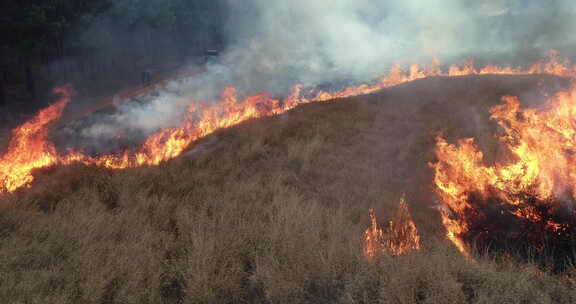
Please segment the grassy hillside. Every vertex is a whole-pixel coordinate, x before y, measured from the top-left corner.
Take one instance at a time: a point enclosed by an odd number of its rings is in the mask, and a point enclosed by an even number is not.
[[[574,303],[576,299],[576,272],[553,275],[509,258],[494,259],[479,257],[477,262],[466,261],[444,238],[432,188],[432,173],[427,163],[434,160],[434,134],[443,130],[448,138],[476,137],[484,151],[495,151],[494,133],[498,128],[488,119],[487,108],[500,103],[501,95],[519,95],[527,106],[542,101],[542,87],[551,93],[568,85],[564,80],[546,76],[472,76],[456,78],[429,78],[388,89],[374,95],[301,106],[284,115],[249,122],[228,130],[223,130],[198,142],[185,156],[157,167],[115,171],[79,166],[49,169],[39,172],[32,188],[0,199],[0,303]],[[369,226],[368,209],[373,206],[380,220],[392,215],[403,192],[424,242],[421,251],[398,257],[384,256],[369,261],[362,254],[363,231]]]

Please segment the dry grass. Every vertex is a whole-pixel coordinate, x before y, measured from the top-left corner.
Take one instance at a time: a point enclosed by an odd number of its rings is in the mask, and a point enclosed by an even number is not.
[[[455,79],[429,79],[387,90],[375,95],[348,100],[302,106],[283,116],[253,121],[204,139],[186,156],[155,168],[142,168],[117,172],[79,166],[43,170],[32,188],[0,200],[0,303],[575,303],[576,293],[573,274],[550,275],[531,266],[504,259],[497,261],[481,257],[476,264],[465,260],[443,239],[431,189],[431,173],[426,163],[433,160],[434,132],[445,130],[449,136],[477,136],[485,147],[490,148],[490,132],[496,127],[487,121],[486,108],[498,102],[501,94],[523,95],[536,102],[540,96],[534,89],[539,81],[564,85],[558,79],[543,77],[470,77]],[[368,207],[375,207],[380,218],[392,214],[403,191],[406,195],[424,242],[421,252],[398,257],[383,256],[369,262],[362,254],[362,234],[368,223]]]

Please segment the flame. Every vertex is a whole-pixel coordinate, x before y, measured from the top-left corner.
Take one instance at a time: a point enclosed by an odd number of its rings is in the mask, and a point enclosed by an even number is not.
[[[220,101],[211,103],[191,102],[186,117],[180,126],[176,128],[163,129],[150,136],[138,149],[95,157],[91,157],[80,152],[70,152],[65,155],[59,155],[51,142],[47,142],[47,129],[49,122],[58,119],[64,107],[70,100],[70,92],[64,89],[58,90],[63,96],[61,101],[42,111],[34,118],[13,131],[13,137],[8,149],[1,158],[2,174],[0,192],[11,192],[32,182],[33,178],[31,174],[33,169],[76,161],[91,165],[100,166],[112,169],[122,169],[148,165],[156,165],[179,156],[195,141],[220,129],[231,127],[247,120],[281,114],[292,109],[301,104],[325,101],[372,93],[382,89],[418,79],[434,76],[455,76],[481,74],[528,74],[545,73],[568,77],[576,79],[576,69],[569,66],[567,62],[560,59],[557,52],[551,52],[546,60],[527,69],[489,66],[478,70],[471,61],[461,66],[450,67],[447,71],[442,71],[439,61],[434,59],[431,66],[426,67],[415,64],[405,70],[398,66],[394,66],[387,75],[375,83],[348,87],[338,92],[314,91],[305,92],[302,85],[295,85],[290,94],[283,100],[274,99],[267,92],[245,97],[240,102],[236,89],[231,87],[225,89]]]
[[[365,231],[364,244],[364,253],[368,258],[373,258],[383,250],[382,246],[384,238],[384,233],[382,229],[378,226],[376,216],[375,218],[374,210],[370,207],[369,213],[371,224],[369,228]]]
[[[379,227],[373,209],[369,210],[371,224],[364,234],[364,253],[368,258],[373,258],[382,252],[387,252],[395,256],[401,255],[412,251],[420,249],[420,237],[410,214],[404,196],[400,201],[398,210],[393,220],[390,221],[386,231]]]
[[[490,111],[492,119],[496,120],[503,131],[503,135],[499,138],[501,145],[511,153],[509,160],[489,166],[484,164],[484,156],[475,144],[473,139],[462,139],[455,144],[448,144],[441,134],[437,138],[436,154],[438,162],[432,165],[435,172],[434,182],[439,196],[445,207],[441,213],[447,236],[462,253],[469,255],[469,249],[464,239],[465,234],[471,230],[470,223],[474,223],[480,217],[487,216],[472,201],[476,199],[486,200],[492,198],[497,199],[515,218],[532,223],[541,223],[545,232],[565,232],[566,224],[545,210],[553,210],[562,206],[550,205],[565,201],[574,201],[576,192],[576,88],[560,93],[548,101],[542,109],[521,109],[519,100],[514,97],[503,97],[504,104],[493,107]],[[539,204],[529,203],[526,195],[538,200]],[[575,215],[571,210],[571,218]]]
[[[193,103],[188,109],[188,114],[181,126],[177,128],[163,129],[149,137],[138,151],[134,153],[127,152],[117,155],[105,155],[98,158],[85,161],[109,168],[118,169],[148,165],[156,165],[179,156],[191,143],[216,131],[236,125],[246,120],[279,114],[285,112],[301,103],[301,99],[288,99],[282,104],[277,100],[271,98],[269,94],[263,93],[246,97],[242,102],[238,102],[237,91],[234,87],[227,87],[223,93],[221,102],[204,105],[198,105],[201,103]]]
[[[125,152],[119,155],[107,155],[87,162],[110,168],[119,169],[148,165],[155,165],[179,156],[191,143],[220,129],[233,126],[247,120],[281,114],[301,104],[325,101],[373,93],[382,89],[415,80],[433,76],[457,76],[477,74],[530,74],[545,73],[569,77],[576,76],[576,68],[568,67],[568,63],[559,59],[558,52],[552,51],[546,60],[527,69],[487,66],[478,72],[471,61],[466,63],[461,67],[453,66],[445,73],[441,70],[439,61],[435,59],[430,67],[422,67],[416,64],[412,65],[408,71],[404,71],[398,66],[394,66],[388,74],[373,85],[364,84],[348,87],[340,91],[334,92],[319,91],[310,98],[303,97],[303,87],[299,85],[294,86],[289,96],[282,101],[272,98],[268,93],[262,93],[246,97],[242,102],[238,102],[237,91],[234,87],[229,87],[224,90],[221,101],[198,107],[199,102],[194,103],[189,107],[188,116],[179,128],[161,130],[149,138],[136,153]]]
[[[0,158],[0,192],[11,192],[29,183],[33,180],[32,171],[35,169],[51,166],[59,162],[61,158],[57,153],[54,145],[47,140],[48,134],[47,126],[60,117],[64,108],[70,101],[73,93],[71,89],[67,88],[59,88],[54,90],[54,93],[62,95],[60,100],[54,104],[42,110],[31,119],[12,131],[12,137],[8,145],[8,149]],[[62,159],[70,159],[74,157],[70,155]]]

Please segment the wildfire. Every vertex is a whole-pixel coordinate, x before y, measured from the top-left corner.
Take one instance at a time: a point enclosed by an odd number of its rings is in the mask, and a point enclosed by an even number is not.
[[[64,156],[59,156],[53,144],[47,140],[48,134],[48,125],[60,117],[65,106],[71,99],[73,93],[71,89],[67,88],[60,88],[53,91],[61,96],[60,100],[54,104],[42,110],[34,117],[19,127],[12,131],[12,137],[8,145],[7,152],[0,157],[0,192],[11,192],[30,183],[34,179],[31,173],[34,169],[51,166],[59,162],[72,162],[77,157],[74,153]]]
[[[576,196],[576,88],[551,98],[542,109],[521,109],[519,101],[516,97],[503,97],[504,104],[493,107],[490,111],[492,119],[497,121],[503,132],[498,140],[509,154],[505,160],[490,166],[485,164],[483,154],[474,143],[474,139],[461,139],[454,145],[447,142],[442,136],[438,136],[436,152],[438,162],[432,165],[435,171],[434,179],[438,194],[445,207],[442,212],[443,223],[447,231],[447,237],[467,256],[470,249],[468,244],[473,239],[495,244],[506,242],[519,244],[529,242],[535,249],[543,251],[546,242],[566,243],[576,231],[575,204]]]
[[[395,256],[404,254],[414,250],[420,250],[420,238],[416,227],[410,214],[404,197],[402,197],[396,214],[393,220],[389,221],[388,226],[385,231],[379,227],[373,209],[369,210],[371,225],[365,232],[364,254],[369,258],[373,258],[382,252],[387,252]]]
[[[108,155],[93,157],[77,152],[71,152],[65,155],[58,154],[53,144],[47,141],[47,128],[50,122],[58,119],[65,105],[69,102],[71,95],[69,91],[64,89],[57,90],[62,96],[61,101],[43,110],[35,117],[13,131],[13,137],[7,151],[0,159],[2,174],[0,192],[11,192],[30,183],[33,179],[31,173],[33,169],[77,161],[90,165],[101,166],[113,169],[122,169],[147,165],[157,165],[181,155],[191,143],[220,129],[230,127],[251,119],[281,114],[301,104],[330,100],[372,93],[381,89],[418,79],[434,76],[455,76],[481,74],[528,74],[545,73],[568,77],[576,78],[576,68],[568,66],[566,62],[560,60],[557,52],[551,52],[546,60],[527,69],[501,68],[492,66],[476,69],[471,61],[461,66],[452,66],[446,71],[442,70],[437,59],[428,68],[413,64],[407,71],[397,66],[392,68],[388,75],[373,84],[365,84],[349,87],[337,92],[331,92],[307,90],[305,93],[302,85],[296,85],[284,100],[278,100],[265,93],[245,97],[240,101],[235,88],[230,87],[225,89],[219,102],[206,103],[194,102],[189,106],[187,116],[179,127],[161,130],[149,137],[140,148]]]
[[[365,232],[365,236],[364,253],[367,257],[372,258],[382,251],[382,247],[384,236],[384,232],[379,226],[373,210],[374,209],[370,208],[369,213],[371,224],[369,228]]]

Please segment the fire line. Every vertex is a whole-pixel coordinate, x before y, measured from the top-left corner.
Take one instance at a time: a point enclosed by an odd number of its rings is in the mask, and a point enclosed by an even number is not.
[[[182,154],[191,143],[220,129],[231,127],[247,120],[281,114],[302,104],[325,101],[373,93],[379,90],[415,80],[435,76],[457,76],[487,74],[551,74],[576,79],[576,68],[569,65],[559,57],[557,52],[551,51],[547,59],[526,69],[505,67],[487,66],[478,70],[471,61],[459,66],[452,66],[446,71],[442,70],[438,61],[434,61],[431,66],[423,67],[416,64],[405,70],[397,66],[393,67],[387,75],[374,84],[365,84],[348,87],[338,92],[328,92],[320,91],[307,98],[303,92],[303,85],[295,85],[290,94],[282,101],[273,98],[266,92],[247,97],[240,101],[236,89],[231,86],[225,89],[219,102],[205,104],[194,102],[188,107],[188,115],[178,128],[162,129],[148,138],[138,149],[93,157],[76,150],[60,156],[53,143],[48,141],[47,136],[50,123],[58,119],[67,103],[71,100],[72,94],[70,89],[56,89],[61,96],[60,101],[39,112],[36,116],[12,131],[12,137],[7,150],[0,158],[0,193],[13,192],[20,188],[29,186],[34,179],[32,173],[34,169],[75,162],[115,169],[123,169],[144,166],[153,166],[177,157]]]

